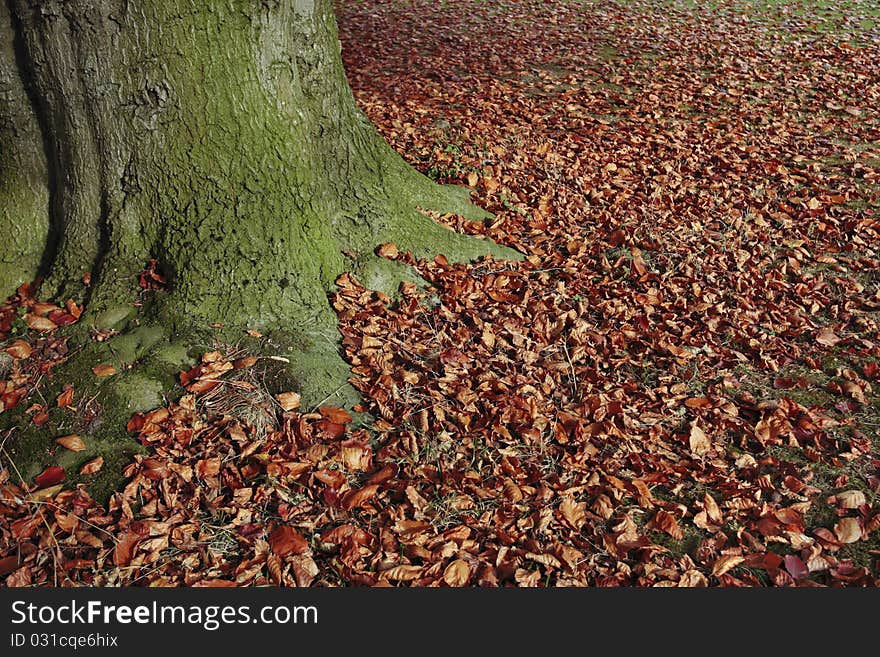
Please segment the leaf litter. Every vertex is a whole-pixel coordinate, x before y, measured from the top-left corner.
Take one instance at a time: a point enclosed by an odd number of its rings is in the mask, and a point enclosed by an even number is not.
[[[646,2],[398,2],[337,3],[348,76],[363,111],[407,160],[436,181],[470,186],[474,201],[496,215],[485,224],[433,213],[449,227],[511,245],[527,256],[518,264],[486,258],[469,266],[416,259],[389,243],[377,255],[412,265],[431,286],[427,291],[405,283],[395,304],[343,274],[334,299],[352,379],[375,423],[357,430],[344,408],[302,409],[296,391],[281,391],[260,430],[228,414],[200,412],[227,388],[218,385],[257,361],[219,348],[179,378],[184,392],[176,403],[131,417],[127,429],[149,451],[125,467],[126,486],[101,506],[81,486],[65,487],[65,470],[50,465],[32,482],[21,482],[10,464],[0,472],[0,576],[6,586],[75,585],[110,586],[877,586],[880,470],[876,387],[880,370],[880,220],[877,216],[880,163],[880,37],[856,21],[750,13],[748,2],[701,7]],[[68,350],[60,328],[76,321],[80,309],[39,303],[26,285],[0,309],[6,363],[0,370],[2,410],[24,403]],[[45,405],[75,406],[76,390],[36,403],[28,410],[36,423]],[[145,290],[164,285],[152,262],[141,278]],[[81,449],[88,436],[50,436],[66,449]]]

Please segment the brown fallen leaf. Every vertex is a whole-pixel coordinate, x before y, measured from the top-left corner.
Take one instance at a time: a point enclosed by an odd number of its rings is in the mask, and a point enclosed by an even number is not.
[[[844,509],[855,509],[862,505],[866,504],[867,499],[864,493],[858,490],[849,490],[835,495],[835,496],[839,506]]]
[[[861,527],[857,518],[846,517],[841,519],[834,525],[834,532],[838,540],[842,543],[846,544],[856,542],[860,540],[862,533]]]
[[[31,346],[27,342],[20,340],[16,340],[4,350],[13,358],[19,360],[28,358],[32,352]]]
[[[101,364],[92,368],[93,373],[99,377],[105,377],[114,375],[118,372],[113,365],[107,364]]]
[[[744,562],[745,558],[743,556],[735,555],[724,555],[715,561],[712,570],[712,574],[717,577],[722,575],[738,565]]]
[[[690,428],[689,439],[689,447],[692,454],[697,457],[705,456],[712,448],[711,441],[702,429],[698,425],[696,421],[693,421]]]
[[[98,456],[88,461],[80,468],[79,473],[82,475],[91,475],[97,473],[103,467],[104,461],[103,457]]]
[[[816,337],[816,342],[827,347],[832,347],[839,343],[842,340],[832,330],[826,327],[819,330]]]
[[[58,408],[63,408],[71,405],[73,401],[74,397],[74,389],[72,386],[68,386],[61,394],[59,394],[56,400],[56,404]]]
[[[276,399],[284,411],[291,411],[299,407],[301,402],[301,394],[294,392],[285,392],[275,395]]]
[[[464,560],[460,559],[456,559],[449,564],[445,569],[443,574],[443,578],[447,585],[451,587],[463,587],[468,583],[470,576],[470,568]]]
[[[380,257],[387,258],[393,260],[397,259],[399,256],[399,251],[395,244],[391,243],[386,243],[381,245],[380,245],[377,252]]]
[[[290,526],[286,525],[282,525],[273,530],[268,539],[272,551],[279,557],[284,557],[290,554],[303,554],[309,550],[309,546],[308,542],[297,530]]]
[[[86,445],[79,435],[68,435],[56,439],[56,443],[69,450],[75,452],[86,450]]]
[[[402,581],[410,581],[419,577],[422,572],[422,567],[410,565],[397,565],[386,570],[381,573],[381,576],[386,579]]]
[[[47,318],[28,313],[27,318],[27,324],[29,328],[42,332],[50,331],[57,328],[57,324]]]

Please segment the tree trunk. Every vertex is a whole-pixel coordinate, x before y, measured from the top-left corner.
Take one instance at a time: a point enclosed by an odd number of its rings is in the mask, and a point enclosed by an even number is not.
[[[126,414],[157,404],[168,387],[167,373],[181,366],[194,350],[217,341],[240,344],[247,329],[265,334],[274,353],[290,359],[289,371],[306,404],[353,402],[353,390],[344,384],[349,370],[339,356],[336,320],[327,298],[341,272],[353,269],[367,286],[389,291],[413,273],[374,255],[375,246],[389,241],[421,258],[440,253],[462,262],[488,253],[513,258],[516,253],[487,241],[455,234],[419,213],[417,207],[479,218],[488,215],[468,203],[465,190],[436,185],[407,165],[382,139],[357,108],[345,78],[331,0],[235,0],[207,3],[184,0],[10,0],[17,52],[11,47],[9,16],[1,10],[0,116],[3,120],[0,165],[0,230],[13,239],[14,253],[0,261],[0,286],[6,293],[43,263],[46,277],[40,296],[86,302],[85,327],[119,331],[111,341],[89,344],[70,365],[67,374],[87,376],[92,365],[108,360],[124,373],[101,385],[105,407]],[[138,275],[153,258],[170,281],[169,290],[152,294],[140,308],[135,306]]]

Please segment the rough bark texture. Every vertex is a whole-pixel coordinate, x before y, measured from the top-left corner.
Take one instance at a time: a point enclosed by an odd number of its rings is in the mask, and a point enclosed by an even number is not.
[[[301,390],[305,404],[352,402],[355,394],[345,383],[348,370],[338,353],[336,320],[327,298],[341,272],[354,269],[366,285],[387,291],[410,273],[373,255],[376,245],[390,241],[420,257],[443,253],[452,260],[467,260],[488,253],[510,257],[515,253],[489,242],[455,234],[418,213],[416,206],[478,218],[484,216],[460,189],[438,186],[408,166],[382,139],[357,108],[344,75],[330,0],[239,0],[203,4],[190,0],[9,0],[19,53],[9,48],[10,20],[4,20],[0,69],[3,154],[0,158],[0,231],[12,231],[16,254],[0,263],[0,284],[5,292],[35,271],[40,261],[52,263],[41,296],[86,301],[85,327],[116,329],[120,334],[104,344],[87,344],[67,373],[85,376],[96,362],[112,362],[124,373],[101,385],[103,405],[124,415],[160,404],[170,374],[210,341],[240,342],[246,328],[267,334],[277,354],[290,358],[290,383]],[[134,306],[137,275],[150,258],[156,258],[172,285],[139,309]],[[88,289],[79,283],[86,272],[92,276]],[[22,80],[33,89],[30,104]]]
[[[0,251],[0,297],[7,298],[21,283],[30,282],[36,277],[45,251],[49,217],[49,179],[41,131],[22,77],[15,48],[17,41],[9,9],[0,1],[0,227],[3,231],[3,247]]]

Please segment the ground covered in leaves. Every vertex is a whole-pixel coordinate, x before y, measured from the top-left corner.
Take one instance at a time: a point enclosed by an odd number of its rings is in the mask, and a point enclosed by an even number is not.
[[[35,481],[21,482],[13,463],[0,452],[0,575],[7,586],[66,585],[767,586],[877,586],[880,582],[880,135],[880,13],[870,2],[847,0],[707,3],[430,0],[339,0],[338,16],[349,78],[365,113],[409,162],[440,182],[470,185],[476,202],[497,215],[489,225],[435,217],[460,231],[485,235],[524,252],[524,262],[416,262],[389,244],[379,254],[413,263],[434,289],[403,288],[396,303],[343,275],[335,298],[346,355],[374,427],[354,430],[344,409],[300,409],[295,391],[271,397],[260,384],[273,362],[221,344],[181,378],[180,400],[129,420],[128,431],[146,449],[125,468],[126,487],[102,505],[67,480],[87,481],[104,466],[96,456],[78,465],[79,473],[48,467]],[[0,310],[6,358],[0,362],[0,410],[24,403],[38,425],[50,406],[75,415],[89,407],[74,388],[51,400],[39,397],[39,383],[68,353],[61,326],[77,321],[79,308],[39,304],[25,287]],[[82,437],[46,436],[62,450],[85,451]]]

